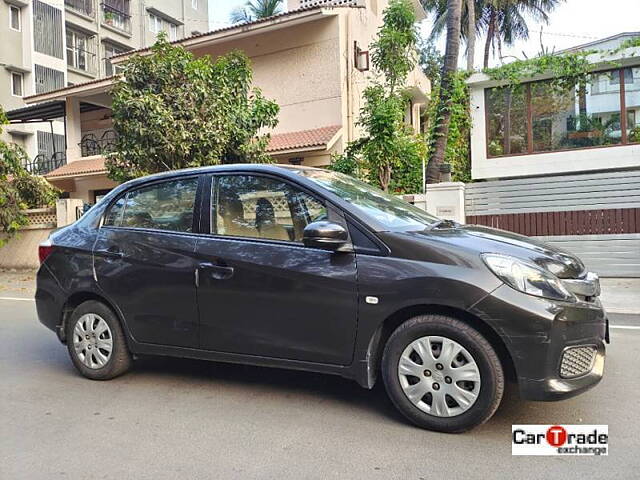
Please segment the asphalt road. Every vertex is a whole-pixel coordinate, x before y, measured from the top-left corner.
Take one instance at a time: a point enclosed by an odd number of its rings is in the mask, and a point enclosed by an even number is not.
[[[613,329],[604,380],[594,389],[578,397],[558,403],[539,403],[518,401],[512,388],[493,420],[468,434],[448,435],[419,430],[406,423],[387,400],[381,384],[370,392],[347,380],[332,376],[176,359],[152,358],[139,360],[131,373],[109,382],[95,382],[81,378],[72,367],[65,348],[37,321],[33,302],[0,299],[0,479],[216,479],[221,478],[366,479],[500,478],[517,479],[559,478],[636,479],[640,470],[640,384],[637,371],[640,364],[640,329]],[[611,454],[607,457],[511,457],[510,429],[512,424],[609,424]],[[640,326],[640,316],[613,316],[614,325]]]

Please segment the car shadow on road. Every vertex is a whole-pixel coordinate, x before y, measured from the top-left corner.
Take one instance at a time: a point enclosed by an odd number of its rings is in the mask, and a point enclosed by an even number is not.
[[[323,401],[330,401],[382,415],[394,421],[404,421],[402,416],[398,413],[386,395],[381,378],[371,391],[359,386],[355,381],[333,375],[265,367],[165,357],[141,357],[135,363],[134,374],[177,377],[199,382],[211,381],[214,388],[220,384],[246,390],[255,390],[262,393],[265,389],[288,398],[300,394],[319,398]]]

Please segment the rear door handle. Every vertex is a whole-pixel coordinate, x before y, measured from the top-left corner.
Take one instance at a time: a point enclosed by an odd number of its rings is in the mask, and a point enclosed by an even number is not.
[[[198,267],[201,269],[207,270],[212,278],[218,280],[224,280],[228,279],[232,277],[234,273],[234,269],[233,267],[218,265],[210,263],[203,263]],[[196,279],[199,280],[199,278]]]
[[[116,258],[120,259],[123,258],[124,254],[120,250],[116,248],[111,248],[113,249],[97,250],[94,252],[97,254],[106,257],[112,258]]]

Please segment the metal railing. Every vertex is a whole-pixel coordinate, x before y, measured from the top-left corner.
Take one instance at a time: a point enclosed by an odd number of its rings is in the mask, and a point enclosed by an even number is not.
[[[94,0],[65,0],[64,2],[66,7],[73,11],[77,12],[83,15],[88,16],[93,18],[95,16],[95,12],[93,6]]]
[[[66,164],[66,156],[64,152],[56,152],[50,157],[44,154],[40,154],[24,164],[24,168],[29,172],[36,175],[44,175]]]
[[[131,19],[129,14],[108,3],[101,3],[102,15],[102,23],[123,31],[127,33],[131,33]]]
[[[100,137],[93,133],[85,134],[79,144],[81,148],[81,156],[84,157],[96,155],[103,155],[115,151],[117,136],[114,130],[105,130]]]

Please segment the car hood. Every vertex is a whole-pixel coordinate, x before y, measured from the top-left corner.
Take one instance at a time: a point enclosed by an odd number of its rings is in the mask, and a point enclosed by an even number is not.
[[[533,263],[547,269],[560,278],[579,278],[585,274],[585,267],[581,260],[572,254],[533,238],[498,229],[474,225],[457,225],[453,227],[429,229],[418,232],[389,233],[386,237],[393,242],[394,238],[399,241],[397,247],[406,242],[414,244],[414,251],[418,258],[435,261],[442,261],[448,254],[455,264],[457,259],[470,254],[477,257],[483,253],[490,253],[508,255]],[[399,250],[404,250],[409,246],[405,244]]]

